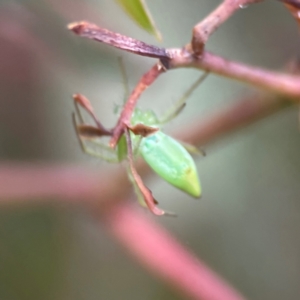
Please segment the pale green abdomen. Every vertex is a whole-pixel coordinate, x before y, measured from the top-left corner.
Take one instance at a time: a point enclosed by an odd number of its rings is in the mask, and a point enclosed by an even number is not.
[[[201,189],[196,167],[193,158],[181,144],[174,139],[160,131],[148,137],[142,139],[139,150],[144,159],[155,172],[169,183],[195,197],[200,197],[201,193]]]

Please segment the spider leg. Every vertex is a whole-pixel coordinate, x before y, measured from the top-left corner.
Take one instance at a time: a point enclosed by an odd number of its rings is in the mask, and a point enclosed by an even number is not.
[[[201,75],[189,88],[175,103],[175,105],[162,116],[160,120],[159,124],[163,124],[167,123],[177,116],[184,108],[186,104],[187,99],[194,91],[204,80],[208,75],[210,73],[207,71]]]
[[[111,163],[118,163],[119,161],[116,154],[115,153],[115,151],[108,146],[92,138],[89,141],[95,145],[100,151],[98,151],[88,146],[85,138],[81,137],[81,136],[78,130],[79,126],[83,124],[78,124],[77,118],[78,116],[79,119],[79,115],[76,116],[75,112],[72,115],[73,123],[77,138],[80,146],[83,152],[91,156],[103,159],[105,161]],[[114,154],[113,156],[107,156],[103,154],[103,150],[112,154]]]
[[[202,149],[197,147],[192,144],[187,143],[179,140],[176,140],[192,155],[199,155],[206,156],[206,152]]]
[[[129,96],[129,91],[128,76],[127,76],[125,67],[121,56],[120,58],[119,56],[118,61],[121,72],[122,79],[124,90],[124,103],[125,103]]]

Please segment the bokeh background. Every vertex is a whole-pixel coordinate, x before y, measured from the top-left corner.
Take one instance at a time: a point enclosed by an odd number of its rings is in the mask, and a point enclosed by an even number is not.
[[[203,198],[198,202],[155,177],[147,182],[163,207],[178,213],[179,218],[154,218],[156,222],[169,230],[181,242],[250,299],[300,299],[300,243],[299,239],[300,217],[300,161],[299,156],[300,142],[298,112],[296,107],[291,107],[205,147],[208,156],[197,160],[203,188]],[[115,104],[122,104],[124,92],[117,58],[122,56],[128,75],[129,84],[132,89],[138,80],[155,62],[151,59],[132,55],[74,35],[65,28],[72,21],[87,20],[116,31],[152,44],[159,44],[155,39],[136,26],[114,1],[102,0],[39,0],[2,1],[0,6],[0,154],[2,162],[23,162],[89,166],[96,169],[113,168],[108,164],[86,156],[80,150],[71,123],[73,107],[71,95],[78,91],[89,98],[103,123],[112,127],[117,119],[113,112]],[[74,300],[113,299],[182,299],[157,279],[148,273],[110,237],[106,230],[81,207],[51,205],[46,207],[5,208],[0,211],[0,299],[7,300],[29,299],[70,299]],[[220,28],[210,39],[207,45],[208,49],[225,57],[268,68],[280,70],[299,53],[299,39],[297,25],[283,5],[276,1],[266,1],[241,10]],[[163,36],[162,47],[178,47],[190,41],[192,27],[210,12],[220,1],[211,0],[165,1],[152,0],[148,4],[157,25]],[[183,127],[187,121],[196,120],[237,101],[254,90],[250,87],[211,74],[189,100],[186,109],[169,127]],[[159,114],[169,107],[184,91],[200,71],[179,69],[162,76],[143,95],[139,106],[153,109]]]

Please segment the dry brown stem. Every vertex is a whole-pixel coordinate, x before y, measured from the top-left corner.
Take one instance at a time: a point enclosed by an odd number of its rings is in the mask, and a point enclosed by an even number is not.
[[[164,48],[162,48],[147,44],[143,42],[108,30],[100,27],[96,25],[85,21],[75,22],[68,25],[68,29],[72,31],[76,34],[91,39],[108,44],[117,48],[140,55],[150,57],[158,58],[162,59],[167,58],[167,54]]]

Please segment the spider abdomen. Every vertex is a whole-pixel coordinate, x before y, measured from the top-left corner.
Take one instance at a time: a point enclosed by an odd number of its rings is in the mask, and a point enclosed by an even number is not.
[[[176,140],[160,131],[159,131],[154,134],[142,139],[139,150],[144,159],[155,172],[165,180],[174,186],[197,198],[201,196],[201,188],[196,167],[193,159],[186,149]]]

